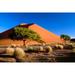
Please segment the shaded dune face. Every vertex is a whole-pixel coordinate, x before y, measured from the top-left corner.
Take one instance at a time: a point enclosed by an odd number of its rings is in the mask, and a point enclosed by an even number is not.
[[[34,31],[38,34],[39,34],[42,40],[47,43],[55,42],[58,43],[62,43],[62,41],[59,36],[55,35],[54,33],[50,32],[45,29],[41,27],[36,24],[24,24],[26,25],[22,25],[19,27],[28,28]],[[9,33],[11,33],[13,28],[11,29],[10,29],[0,34],[1,37],[2,35],[2,39],[0,39],[0,45],[4,45],[17,44],[23,45],[23,41],[21,40],[17,41],[19,40],[12,41],[14,40],[9,39],[9,35],[8,37]],[[40,44],[38,42],[34,41],[28,41],[27,44],[29,45],[36,44]]]

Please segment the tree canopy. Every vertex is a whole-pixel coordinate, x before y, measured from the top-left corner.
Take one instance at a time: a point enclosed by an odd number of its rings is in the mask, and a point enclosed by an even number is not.
[[[9,35],[11,39],[23,40],[26,41],[27,39],[32,40],[38,41],[38,43],[41,39],[41,38],[37,33],[30,29],[21,27],[16,27],[11,31],[13,32]]]
[[[62,34],[60,37],[66,41],[71,39],[72,38],[68,35]]]

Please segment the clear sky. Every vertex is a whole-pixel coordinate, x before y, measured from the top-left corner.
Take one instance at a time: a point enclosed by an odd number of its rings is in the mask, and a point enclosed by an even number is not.
[[[41,26],[49,31],[50,31],[58,35],[65,34],[72,36],[70,37],[75,37],[75,13],[0,13],[0,32],[2,32],[15,26],[21,23],[35,23]]]

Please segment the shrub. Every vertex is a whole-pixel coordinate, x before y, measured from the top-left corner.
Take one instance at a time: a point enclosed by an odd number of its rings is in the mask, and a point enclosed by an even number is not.
[[[37,47],[34,47],[34,50],[39,51],[39,47],[35,46]]]
[[[45,51],[51,53],[53,51],[52,47],[48,46],[46,46]]]
[[[37,46],[35,46],[33,50],[34,50],[35,53],[38,53],[39,51],[39,47]]]
[[[39,51],[44,51],[44,49],[41,45],[39,48]]]
[[[56,48],[61,49],[65,48],[64,47],[63,45],[56,45]]]
[[[14,48],[9,47],[7,48],[6,49],[6,54],[10,55],[14,55]]]
[[[18,61],[25,61],[25,53],[23,49],[18,47],[15,49],[15,56]]]
[[[29,52],[33,52],[34,48],[32,47],[28,47],[27,50]]]

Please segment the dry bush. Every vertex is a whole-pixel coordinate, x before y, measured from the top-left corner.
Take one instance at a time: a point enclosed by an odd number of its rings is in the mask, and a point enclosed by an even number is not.
[[[52,47],[50,46],[46,46],[45,50],[50,53],[53,51]]]
[[[58,49],[63,49],[64,47],[65,46],[58,44],[60,45],[56,45],[54,46]]]
[[[14,48],[12,48],[8,47],[7,49],[6,47],[6,54],[10,55],[14,55]]]
[[[39,48],[39,51],[44,51],[44,49],[41,45]]]
[[[18,47],[16,48],[15,49],[15,56],[18,61],[23,61],[21,62],[25,61],[25,53],[23,49]]]
[[[40,48],[39,46],[31,46],[27,48],[27,52],[30,53],[35,52],[33,53],[37,53],[42,50]]]
[[[29,47],[26,49],[30,52],[33,52],[34,48],[33,47]]]

